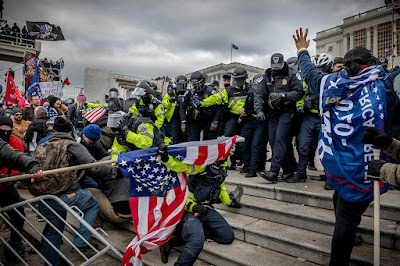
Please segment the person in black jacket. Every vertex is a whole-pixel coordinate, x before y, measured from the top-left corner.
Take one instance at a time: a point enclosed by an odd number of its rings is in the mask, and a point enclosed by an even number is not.
[[[205,81],[203,74],[197,71],[192,73],[190,80],[193,88],[185,93],[184,98],[180,106],[181,131],[185,134],[188,128],[187,141],[196,141],[200,140],[200,134],[202,130],[204,135],[203,140],[217,139],[218,135],[218,126],[222,111],[222,105],[216,105],[205,108],[200,108],[200,101],[216,93],[216,92],[212,87],[204,85]]]
[[[32,122],[28,127],[27,131],[24,138],[26,144],[28,145],[32,142],[32,146],[33,148],[29,150],[32,151],[38,142],[42,139],[48,135],[49,131],[48,132],[48,127],[46,123],[48,119],[47,114],[47,110],[46,108],[42,106],[37,106],[39,107],[36,107],[34,112],[35,116],[35,118]],[[36,139],[35,136],[35,132],[36,134]]]
[[[289,160],[285,159],[286,151],[290,136],[293,117],[296,102],[301,99],[304,94],[302,80],[299,74],[297,73],[287,65],[282,54],[278,53],[272,55],[271,60],[271,68],[266,70],[265,74],[259,81],[256,86],[257,87],[255,97],[255,110],[260,120],[263,115],[259,108],[264,102],[268,102],[270,108],[269,129],[269,139],[272,150],[272,156],[270,172],[262,171],[260,174],[261,177],[275,184],[278,179],[278,174],[281,167],[283,168],[283,172],[290,173],[294,171],[293,167],[288,165]],[[268,95],[268,99],[259,97],[261,95]]]
[[[7,142],[3,140],[7,134],[11,135],[11,131],[6,133],[5,130],[0,129],[0,169],[6,167],[10,170],[16,170],[30,173],[32,178],[37,178],[42,176],[43,172],[38,162],[25,154],[12,148]],[[0,206],[3,207],[17,203],[22,201],[22,200],[14,184],[6,182],[8,183],[0,183]],[[24,257],[25,250],[21,242],[21,237],[12,229],[10,236],[10,246],[22,257]],[[16,213],[17,212],[13,210],[8,212],[11,223],[15,226],[18,231],[22,232],[24,222],[23,218]],[[5,255],[8,263],[15,263],[19,260],[13,255],[11,251],[6,251]],[[23,206],[16,209],[21,213],[24,214]]]

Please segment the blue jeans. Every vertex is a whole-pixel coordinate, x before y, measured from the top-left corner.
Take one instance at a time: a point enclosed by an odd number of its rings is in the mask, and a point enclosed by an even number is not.
[[[1,193],[0,202],[0,206],[3,207],[17,203],[22,201],[22,200],[15,186],[16,185],[11,184],[5,191]],[[22,233],[24,222],[23,218],[15,211],[13,210],[8,212],[9,218],[10,218],[10,222],[16,227],[16,229]],[[13,230],[11,230],[10,237],[10,242],[12,245],[17,244],[21,242],[21,237]],[[23,214],[25,216],[24,210],[23,206],[16,209]]]
[[[68,195],[60,196],[60,199],[70,206],[77,206],[84,214],[83,219],[92,226],[93,225],[98,212],[100,204],[91,192],[79,188],[72,197],[68,198]],[[39,202],[39,211],[59,230],[63,232],[65,225],[54,213],[43,204]],[[44,256],[52,265],[59,265],[60,261],[58,253],[46,242],[44,252]],[[62,237],[52,226],[49,226],[49,230],[46,236],[53,245],[58,249],[60,248]],[[64,219],[66,219],[67,213],[63,207],[53,200],[46,200],[46,203],[51,207]],[[82,225],[80,225],[78,233],[82,235],[86,240],[90,239],[91,235],[90,231]],[[73,243],[78,247],[82,247],[86,245],[84,241],[79,236],[75,235]]]
[[[92,178],[88,176],[83,176],[79,182],[79,186],[80,185],[82,189],[89,188],[94,188],[98,189],[100,188],[98,183]]]
[[[289,111],[281,112],[276,112],[272,114],[269,120],[269,137],[270,145],[272,149],[272,157],[270,171],[274,173],[278,174],[284,160],[286,153],[288,142],[290,141],[293,111]]]
[[[232,229],[222,215],[213,209],[204,216],[196,217],[192,214],[194,213],[185,212],[182,218],[183,227],[182,230],[182,238],[186,244],[184,248],[182,249],[179,257],[175,265],[193,265],[201,251],[203,247],[205,239],[209,238],[221,244],[229,244],[233,242],[234,238],[234,234]]]
[[[238,145],[242,155],[243,156],[244,166],[250,169],[255,171],[260,170],[265,167],[265,157],[267,140],[268,140],[266,133],[266,125],[258,120],[250,120],[244,124],[243,128],[240,135],[246,140]]]
[[[315,152],[314,145],[313,145],[318,138],[319,133],[321,126],[321,119],[318,114],[308,113],[304,116],[303,122],[301,126],[299,136],[298,134],[299,146],[299,162],[297,168],[297,172],[301,174],[306,174],[307,165],[312,155],[312,159]]]

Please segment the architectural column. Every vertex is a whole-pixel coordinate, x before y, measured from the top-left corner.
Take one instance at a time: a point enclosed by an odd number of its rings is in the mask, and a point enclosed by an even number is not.
[[[377,25],[373,26],[373,56],[378,57],[378,34]]]
[[[394,45],[392,55],[397,56],[398,47],[397,46],[397,40],[398,38],[396,26],[397,23],[393,23],[393,36],[392,34],[393,39],[393,43]]]
[[[354,48],[354,32],[350,32],[350,50]]]
[[[343,35],[343,50],[342,54],[344,55],[348,50],[347,49],[347,34]]]
[[[368,28],[366,30],[367,35],[366,33],[366,48],[369,50],[371,50],[371,30],[372,29]]]

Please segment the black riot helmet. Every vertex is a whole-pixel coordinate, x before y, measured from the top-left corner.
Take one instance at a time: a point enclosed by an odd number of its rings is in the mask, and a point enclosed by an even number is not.
[[[204,83],[204,77],[202,73],[198,71],[192,73],[190,78],[190,82],[195,90],[197,92],[201,91],[202,87],[202,86]]]
[[[154,82],[150,82],[149,85],[151,88],[152,89],[155,91],[157,91],[157,86]]]
[[[248,76],[247,74],[247,70],[241,67],[237,68],[236,68],[232,74],[231,79],[231,86],[236,87],[241,87],[245,84],[245,80],[246,80]]]
[[[179,94],[179,92],[183,92],[186,91],[187,87],[187,77],[183,75],[180,75],[175,78],[176,90]]]

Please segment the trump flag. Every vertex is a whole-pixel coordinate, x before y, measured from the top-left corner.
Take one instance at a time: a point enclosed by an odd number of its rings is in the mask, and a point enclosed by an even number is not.
[[[131,180],[130,197],[129,203],[131,208],[133,224],[136,232],[136,236],[128,246],[123,259],[123,265],[142,265],[141,259],[141,255],[155,249],[164,243],[169,239],[180,220],[184,212],[187,199],[189,194],[186,174],[174,172],[166,167],[158,161],[156,153],[157,148],[149,148],[151,149],[139,150],[125,153],[118,156],[118,164],[123,174]],[[227,138],[204,141],[189,142],[168,146],[168,154],[188,165],[208,165],[218,161],[226,159],[236,140],[236,137]]]

